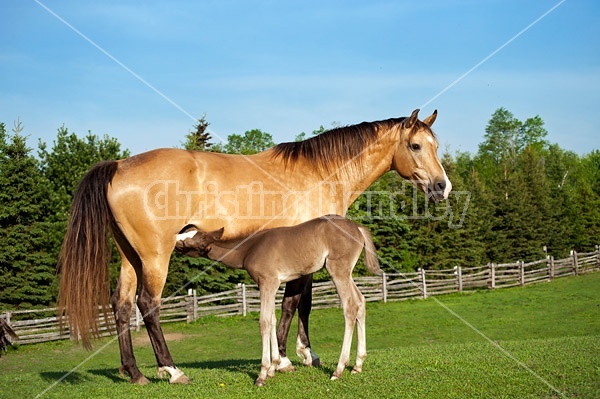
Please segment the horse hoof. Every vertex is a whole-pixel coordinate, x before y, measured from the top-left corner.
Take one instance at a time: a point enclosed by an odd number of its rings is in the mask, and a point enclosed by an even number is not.
[[[332,381],[339,380],[339,377],[334,374],[334,375],[331,376],[330,380]]]
[[[146,377],[142,375],[142,376],[134,380],[135,379],[131,379],[130,382],[132,384],[139,385],[141,386],[149,384],[150,382]]]
[[[190,383],[190,379],[185,375],[183,374],[179,376],[173,379],[173,377],[170,381],[171,384],[182,384],[186,385]]]
[[[282,373],[293,372],[297,370],[296,367],[291,364],[288,365],[277,369],[277,371]]]
[[[258,378],[255,382],[255,386],[260,387],[264,386],[266,384],[266,380]]]
[[[357,374],[362,372],[362,368],[357,368],[356,366],[352,369],[351,374]]]
[[[316,353],[311,348],[310,351],[310,353],[312,361],[312,366],[316,367],[320,367],[321,365],[320,359]]]
[[[290,360],[286,357],[282,357],[280,362],[277,366],[277,371],[284,373],[285,372],[291,372],[296,371],[296,369],[292,364]]]

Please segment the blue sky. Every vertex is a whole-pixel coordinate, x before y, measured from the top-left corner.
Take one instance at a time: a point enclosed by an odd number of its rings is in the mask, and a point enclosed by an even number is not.
[[[2,23],[0,34],[0,120],[10,127],[20,117],[31,147],[37,147],[38,138],[50,144],[61,124],[83,137],[89,130],[98,135],[111,134],[133,153],[180,145],[196,119],[205,114],[215,139],[257,128],[272,134],[276,142],[291,141],[298,133],[336,124],[343,125],[409,115],[414,108],[422,108],[423,116],[438,108],[439,116],[434,127],[442,145],[454,150],[476,152],[492,112],[502,106],[522,120],[538,114],[546,123],[549,141],[581,154],[600,148],[600,1],[590,0],[408,1],[116,1],[0,0]],[[66,25],[65,21],[95,43],[102,51]]]

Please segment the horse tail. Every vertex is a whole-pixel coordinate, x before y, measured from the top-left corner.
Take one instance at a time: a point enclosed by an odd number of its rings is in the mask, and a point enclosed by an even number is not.
[[[57,304],[61,330],[64,330],[65,318],[71,335],[77,342],[80,338],[85,349],[91,349],[90,336],[99,337],[98,319],[99,315],[98,303],[100,303],[105,319],[108,323],[108,312],[110,296],[109,273],[109,264],[111,256],[111,249],[108,238],[115,225],[113,216],[108,203],[107,196],[108,186],[117,171],[118,165],[117,161],[105,161],[94,165],[82,179],[74,195],[69,222],[58,260],[58,271],[61,275]]]
[[[368,270],[372,273],[380,276],[383,272],[380,267],[375,246],[372,239],[371,235],[368,229],[362,226],[357,226],[362,235],[364,239],[365,257],[365,264]]]

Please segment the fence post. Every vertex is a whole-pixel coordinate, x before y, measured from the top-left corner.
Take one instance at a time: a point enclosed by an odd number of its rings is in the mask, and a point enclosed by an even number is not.
[[[242,315],[245,316],[247,315],[247,303],[246,286],[243,282],[241,285],[242,291]]]
[[[387,291],[386,278],[386,274],[384,271],[382,274],[382,299],[384,303],[387,303]]]
[[[489,270],[490,274],[490,279],[488,283],[488,288],[490,289],[494,289],[496,288],[495,269],[495,265],[492,261],[492,263],[488,263]]]
[[[575,250],[571,250],[570,253],[572,261],[572,265],[573,273],[576,275],[580,274],[579,273],[578,266],[578,262],[577,253]]]
[[[517,261],[517,263],[519,270],[519,274],[518,281],[520,286],[523,287],[525,284],[524,264],[524,262],[522,261]]]
[[[5,316],[6,322],[10,327],[11,319],[11,314],[8,310],[6,313],[5,311]]]
[[[547,258],[548,269],[549,279],[552,280],[554,279],[555,275],[554,259],[553,256],[548,255]]]
[[[198,318],[198,309],[197,294],[197,290],[195,289],[194,288],[192,292],[193,308],[193,321],[196,321]]]
[[[425,269],[421,268],[418,269],[422,287],[422,294],[424,299],[428,298],[427,297],[427,290],[425,274]]]
[[[596,268],[599,269],[600,269],[600,245],[597,245],[595,246],[596,250]]]
[[[457,288],[459,292],[463,292],[462,271],[460,266],[456,266],[454,267],[457,283]]]

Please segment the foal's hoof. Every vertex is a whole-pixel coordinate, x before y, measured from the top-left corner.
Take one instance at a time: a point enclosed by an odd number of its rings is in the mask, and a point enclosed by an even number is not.
[[[296,371],[296,369],[291,362],[288,357],[285,357],[281,358],[280,364],[277,365],[277,371],[283,373]]]
[[[295,372],[297,370],[296,367],[291,364],[288,365],[283,367],[278,368],[277,371],[283,373],[291,372]]]
[[[357,366],[353,367],[353,368],[351,372],[351,374],[355,374],[363,372],[362,371],[362,367],[358,367]]]
[[[260,387],[264,386],[266,384],[266,380],[259,378],[255,381],[255,386]]]

